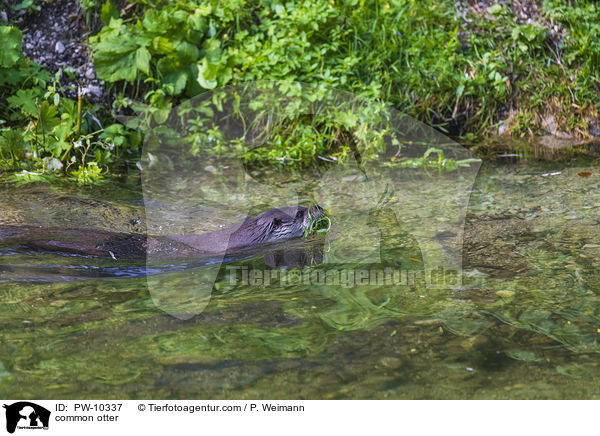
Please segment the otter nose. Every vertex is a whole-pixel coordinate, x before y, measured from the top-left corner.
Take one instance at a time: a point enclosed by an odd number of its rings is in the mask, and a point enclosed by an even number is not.
[[[319,219],[325,217],[325,212],[323,208],[317,205],[315,205],[311,207],[310,211],[310,215],[314,218]]]

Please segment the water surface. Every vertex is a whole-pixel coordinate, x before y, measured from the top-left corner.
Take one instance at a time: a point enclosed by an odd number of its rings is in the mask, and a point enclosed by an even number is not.
[[[413,194],[401,191],[389,196],[389,202],[406,206],[398,212],[366,215],[349,205],[373,200],[368,191],[342,192],[318,200],[330,213],[334,222],[322,258],[299,268],[279,268],[260,254],[224,264],[208,304],[202,312],[186,320],[175,318],[156,306],[148,287],[145,263],[116,263],[103,259],[34,251],[15,245],[0,246],[0,396],[7,398],[197,398],[240,399],[249,398],[526,399],[600,398],[600,279],[599,256],[600,166],[590,160],[548,163],[515,159],[502,159],[484,163],[476,178],[468,206],[462,249],[460,285],[432,288],[420,280],[398,284],[302,284],[291,277],[296,273],[364,267],[366,258],[374,268],[419,267],[431,252],[421,230],[424,216],[434,219],[445,215],[424,187],[419,208]],[[146,216],[141,191],[135,180],[104,187],[81,188],[67,184],[33,184],[17,187],[5,182],[0,188],[0,225],[66,226],[125,232],[146,232]],[[213,231],[244,216],[240,211],[197,206],[185,214],[164,215],[171,225],[198,231]],[[230,273],[243,268],[289,274],[270,283],[233,281]],[[166,292],[186,286],[187,276],[160,270],[155,275]],[[440,178],[429,183],[452,199],[453,179]],[[302,183],[294,177],[277,183],[298,184],[299,199],[303,199]],[[219,180],[211,176],[201,182],[205,193]],[[445,254],[443,236],[429,242],[442,248],[432,257]],[[165,205],[155,205],[155,213],[165,213]],[[194,215],[213,218],[194,222]],[[453,217],[438,220],[442,228]],[[266,206],[260,198],[255,207]],[[276,195],[269,206],[278,205]]]

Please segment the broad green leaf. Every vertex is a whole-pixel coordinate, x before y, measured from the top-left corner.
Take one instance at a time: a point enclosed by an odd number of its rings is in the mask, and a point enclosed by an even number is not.
[[[166,85],[171,85],[172,89],[169,93],[173,95],[178,95],[184,90],[186,86],[189,73],[186,71],[176,71],[178,72],[170,73],[163,77],[163,83],[168,84]]]
[[[206,89],[214,89],[217,85],[216,75],[217,71],[217,66],[208,62],[205,57],[198,65],[198,73],[197,80],[200,85],[201,86]]]
[[[182,10],[178,10],[173,13],[172,17],[174,21],[178,24],[184,23],[186,22],[189,15],[190,14],[186,11]]]
[[[150,74],[150,68],[149,64],[151,56],[149,51],[144,47],[140,47],[136,53],[136,66],[138,70],[148,75]]]
[[[220,62],[222,54],[221,43],[217,39],[211,38],[206,40],[203,44],[202,48],[205,56],[208,62],[215,63]]]
[[[38,110],[36,103],[36,99],[40,97],[41,93],[39,89],[23,89],[17,91],[16,95],[11,96],[7,98],[8,103],[9,101],[10,106],[16,109],[20,109],[23,113],[34,116],[37,116]]]
[[[168,118],[169,115],[171,111],[171,104],[170,104],[165,107],[160,109],[158,109],[153,112],[153,116],[156,123],[161,124],[165,122]]]
[[[138,49],[136,42],[129,41],[124,37],[120,37],[114,39],[104,40],[95,46],[96,52],[93,58],[94,64],[98,77],[109,82],[113,82],[123,80],[133,82],[137,76],[136,57]],[[112,19],[111,23],[116,21]]]
[[[22,40],[22,33],[18,28],[11,26],[0,26],[0,67],[13,67],[22,56],[21,46]]]
[[[50,104],[45,100],[39,107],[39,118],[40,128],[47,132],[53,129],[61,123],[61,120],[57,117],[58,113],[56,106]]]
[[[158,36],[152,39],[151,45],[152,49],[155,53],[167,54],[171,54],[174,50],[173,44],[166,38]]]
[[[174,44],[174,48],[176,55],[180,62],[186,66],[192,63],[198,59],[200,53],[197,47],[187,42],[183,41],[180,41],[176,44]]]
[[[204,33],[208,28],[208,22],[204,15],[203,15],[197,10],[193,15],[189,16],[188,21],[189,25],[191,29]]]
[[[149,31],[160,34],[167,34],[171,30],[171,26],[169,22],[169,16],[167,11],[162,11],[150,10],[146,13],[142,23],[143,27]]]

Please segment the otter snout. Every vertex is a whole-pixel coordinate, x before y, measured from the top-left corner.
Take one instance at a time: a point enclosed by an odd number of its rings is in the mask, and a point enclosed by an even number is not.
[[[273,209],[262,214],[270,221],[268,241],[272,241],[294,238],[299,238],[305,235],[315,228],[319,220],[323,219],[325,215],[324,209],[317,205],[308,208],[303,206],[290,206]]]
[[[231,237],[229,241],[229,247],[238,247],[255,245],[261,243],[270,243],[293,238],[299,238],[309,234],[326,215],[324,209],[317,205],[308,208],[303,206],[288,206],[269,210],[253,218],[247,219],[235,232]]]
[[[310,206],[310,209],[306,208],[298,208],[301,209],[306,209],[304,216],[303,225],[305,229],[310,229],[314,228],[319,221],[323,219],[326,215],[324,209],[318,205]]]
[[[318,220],[324,218],[326,215],[324,210],[321,206],[317,205],[315,205],[310,208],[310,213],[312,217]]]

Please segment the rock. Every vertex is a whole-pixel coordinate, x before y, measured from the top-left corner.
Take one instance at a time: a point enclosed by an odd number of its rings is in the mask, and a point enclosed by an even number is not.
[[[588,127],[589,134],[595,137],[600,137],[600,120],[593,120],[589,122]]]
[[[501,136],[506,133],[507,133],[508,129],[508,124],[505,119],[504,121],[501,122],[498,128],[498,135]]]
[[[541,122],[541,127],[553,136],[563,139],[569,139],[573,137],[573,136],[567,133],[558,130],[558,125],[554,116],[555,115],[550,115],[543,118]]]
[[[382,357],[379,362],[383,366],[390,369],[397,369],[403,366],[403,362],[401,359],[394,357],[389,357],[385,356],[387,357]]]
[[[65,51],[65,47],[63,43],[59,41],[58,41],[55,46],[55,51],[58,53],[63,53]]]
[[[101,97],[103,92],[101,87],[94,85],[89,85],[82,88],[82,90],[85,95],[90,95],[98,97]]]

